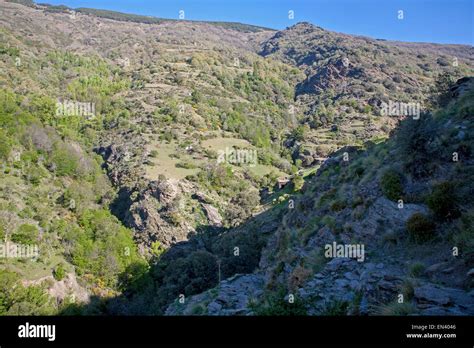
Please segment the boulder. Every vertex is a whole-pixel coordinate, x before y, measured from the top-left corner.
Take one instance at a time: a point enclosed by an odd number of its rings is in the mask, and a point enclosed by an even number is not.
[[[207,217],[210,224],[217,227],[221,227],[222,225],[222,218],[220,214],[219,213],[218,209],[213,206],[209,204],[202,204],[202,206],[205,212]]]

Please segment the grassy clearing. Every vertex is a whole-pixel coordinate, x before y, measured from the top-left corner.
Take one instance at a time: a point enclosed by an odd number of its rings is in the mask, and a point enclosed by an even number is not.
[[[20,275],[22,279],[31,280],[36,280],[44,277],[51,276],[53,268],[59,264],[68,265],[65,259],[60,255],[51,255],[51,257],[46,257],[46,259],[44,254],[43,257],[40,257],[41,261],[33,261],[29,259],[7,259],[2,261],[0,265],[0,269],[3,269],[16,272]],[[71,267],[67,267],[67,271],[69,272],[73,269]],[[41,249],[40,254],[41,256]]]
[[[179,152],[175,143],[163,143],[154,143],[150,146],[150,150],[157,150],[157,156],[150,158],[151,165],[147,166],[145,175],[147,179],[156,180],[159,175],[163,175],[167,178],[174,179],[183,179],[188,175],[196,174],[201,169],[197,168],[190,169],[175,166],[179,163],[182,163],[183,161],[187,161],[197,165],[199,161],[192,158],[190,155]],[[179,158],[175,157],[179,155]]]
[[[248,166],[248,170],[255,175],[262,177],[272,172],[275,172],[278,176],[279,177],[287,177],[288,175],[277,168],[273,166],[269,165],[266,165],[258,164],[252,167]]]

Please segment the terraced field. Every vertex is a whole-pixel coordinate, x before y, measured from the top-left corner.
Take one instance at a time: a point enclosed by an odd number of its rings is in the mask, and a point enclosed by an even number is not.
[[[183,151],[177,147],[176,143],[154,142],[149,147],[149,151],[155,153],[150,158],[151,163],[146,166],[146,178],[152,180],[157,180],[160,175],[164,175],[167,179],[184,179],[186,176],[195,174],[201,170],[197,167],[201,161],[194,158],[189,154]],[[184,163],[189,163],[197,168],[185,168],[179,165]]]

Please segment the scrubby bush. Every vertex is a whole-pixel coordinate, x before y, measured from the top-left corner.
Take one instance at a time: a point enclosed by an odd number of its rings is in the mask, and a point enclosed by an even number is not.
[[[399,200],[403,195],[403,188],[402,181],[401,177],[399,173],[393,170],[387,170],[382,176],[380,183],[383,192],[386,197],[393,201]]]
[[[260,261],[261,251],[265,244],[265,238],[255,230],[251,229],[247,231],[239,231],[239,233],[228,234],[224,234],[219,240],[215,241],[212,248],[213,252],[221,258],[222,262],[221,268],[223,277],[229,277],[237,273],[250,273],[254,271]],[[235,253],[237,249],[239,253]]]
[[[430,240],[434,236],[435,226],[424,214],[420,213],[415,213],[408,219],[406,224],[408,232],[415,242],[421,243]]]
[[[396,135],[399,146],[400,152],[403,157],[404,169],[416,179],[431,176],[436,169],[436,164],[435,159],[441,157],[440,146],[432,146],[433,136],[436,132],[432,125],[436,124],[430,114],[425,114],[418,121],[412,118],[408,118],[403,121]]]
[[[188,161],[181,161],[183,162],[179,162],[174,165],[178,168],[190,169],[194,169],[197,168],[196,164],[193,163]]]
[[[218,275],[218,266],[216,256],[204,250],[198,250],[184,257],[177,258],[173,260],[162,259],[156,266],[153,272],[154,278],[160,281],[161,285],[157,294],[160,298],[160,302],[164,305],[172,301],[181,294],[188,296],[204,291],[217,285]]]
[[[334,301],[326,305],[325,309],[321,312],[321,315],[330,316],[342,316],[347,315],[347,312],[349,308],[349,303],[345,301]]]
[[[415,262],[410,266],[409,273],[412,277],[418,277],[424,273],[425,268],[424,264],[419,262]]]
[[[389,316],[404,316],[411,315],[416,312],[416,307],[410,302],[399,303],[397,302],[392,302],[387,304],[386,304],[376,308],[375,313],[376,315]]]
[[[265,296],[263,301],[260,303],[254,303],[250,305],[250,307],[256,315],[263,316],[302,316],[307,315],[307,311],[302,300],[296,295],[292,304],[286,296],[285,291],[279,290]]]
[[[341,211],[346,208],[347,205],[345,201],[341,200],[336,200],[336,201],[332,203],[330,208],[331,210],[332,211],[337,212]]]
[[[20,225],[17,231],[12,235],[11,240],[15,243],[23,244],[27,245],[36,243],[38,238],[38,230],[35,226],[27,224],[23,224],[21,225]]]
[[[293,178],[292,180],[294,192],[299,191],[303,188],[304,184],[304,179],[302,175],[298,175],[296,174]]]
[[[474,213],[471,209],[471,211],[464,214],[453,224],[453,230],[454,234],[453,237],[454,245],[459,246],[460,249],[464,250],[465,253],[474,255]]]
[[[173,211],[169,213],[168,216],[169,221],[175,226],[179,226],[183,221],[183,219],[181,215],[178,211]]]
[[[54,166],[55,171],[58,176],[72,176],[77,173],[78,165],[78,161],[76,157],[67,150],[67,148],[60,146],[62,145],[57,145],[51,157],[51,161]]]
[[[435,214],[438,218],[443,219],[452,219],[458,217],[459,213],[455,191],[453,183],[448,182],[443,182],[433,187],[431,194],[427,197],[426,202],[428,206]]]
[[[62,264],[60,264],[54,269],[53,273],[53,277],[58,281],[59,281],[63,280],[66,274],[64,267]]]
[[[5,160],[7,160],[11,151],[11,142],[7,135],[7,133],[1,129],[0,130],[0,159]]]
[[[85,182],[74,182],[64,191],[63,195],[60,200],[63,207],[71,210],[81,214],[87,209],[91,208],[95,200],[95,196],[92,190],[91,185]]]
[[[241,191],[236,194],[232,199],[226,210],[226,217],[230,224],[235,226],[244,221],[252,214],[254,209],[260,202],[260,196],[258,191],[252,187],[248,186]]]
[[[450,89],[456,81],[456,76],[449,72],[443,72],[438,75],[435,81],[434,87],[433,85],[430,90],[431,94],[428,99],[430,103],[432,108],[444,107],[448,104],[452,97],[451,94]]]

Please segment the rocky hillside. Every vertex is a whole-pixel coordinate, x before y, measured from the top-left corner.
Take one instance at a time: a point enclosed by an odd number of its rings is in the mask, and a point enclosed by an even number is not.
[[[282,31],[278,32],[261,44],[260,54],[265,57],[276,58],[295,66],[305,73],[306,78],[295,86],[295,105],[304,116],[300,124],[307,125],[304,141],[293,147],[295,156],[299,156],[305,165],[310,165],[316,162],[318,157],[323,157],[345,145],[358,144],[365,139],[384,136],[396,125],[396,119],[382,113],[382,103],[396,102],[407,103],[420,103],[421,108],[430,107],[427,99],[434,79],[442,72],[458,77],[472,75],[474,49],[468,46],[403,43],[342,34],[328,31],[309,23],[300,23]]]
[[[0,274],[5,284],[0,313],[17,314],[83,313],[134,314],[174,313],[215,314],[265,313],[271,308],[315,314],[329,299],[319,302],[311,298],[309,279],[317,276],[324,266],[318,250],[325,241],[363,240],[370,255],[360,266],[381,270],[379,280],[406,271],[400,260],[408,261],[412,251],[426,267],[442,261],[420,257],[418,246],[405,250],[394,235],[393,262],[381,267],[376,250],[381,220],[389,226],[401,226],[416,212],[427,215],[431,209],[421,204],[438,181],[449,181],[454,169],[436,160],[434,147],[447,142],[459,125],[459,148],[449,149],[465,159],[470,150],[469,125],[465,114],[444,128],[443,124],[425,121],[435,107],[443,107],[453,97],[442,92],[458,76],[469,76],[473,73],[472,47],[391,42],[334,33],[304,22],[280,31],[235,23],[176,21],[93,10],[0,1],[0,165],[0,233],[5,242],[39,246],[40,258],[0,260]],[[420,103],[420,138],[401,150],[396,135],[385,141],[402,118],[383,113],[383,103]],[[404,192],[381,195],[378,181],[392,163],[387,180]],[[295,308],[280,300],[290,292],[306,305]],[[431,140],[427,122],[437,124],[445,136]],[[463,216],[452,213],[445,223],[462,229]],[[457,103],[465,105],[466,83],[457,89]],[[169,305],[183,296],[186,306],[178,310]],[[214,303],[219,294],[235,304]],[[457,161],[461,180],[467,162]],[[398,199],[404,199],[404,209],[392,210]],[[460,275],[453,287],[468,287]],[[349,262],[347,272],[363,272]],[[78,105],[93,108],[93,112],[79,112]],[[344,285],[336,294],[350,296]],[[373,306],[374,297],[360,297]],[[337,162],[347,152],[349,161]],[[426,171],[419,163],[432,163]],[[395,149],[401,161],[393,161]],[[466,311],[458,306],[451,310]]]
[[[452,99],[445,107],[423,115],[419,120],[406,119],[388,141],[377,143],[367,143],[362,147],[346,147],[334,154],[303,187],[304,193],[295,199],[294,208],[289,205],[279,221],[279,226],[264,248],[258,268],[251,274],[241,274],[221,282],[218,287],[193,297],[183,304],[178,301],[166,310],[168,315],[204,313],[212,315],[286,314],[333,315],[474,315],[474,272],[472,180],[473,176],[472,140],[474,135],[472,121],[474,94],[474,79],[461,79],[449,92]],[[353,255],[333,254],[327,251],[332,244],[357,246]]]

